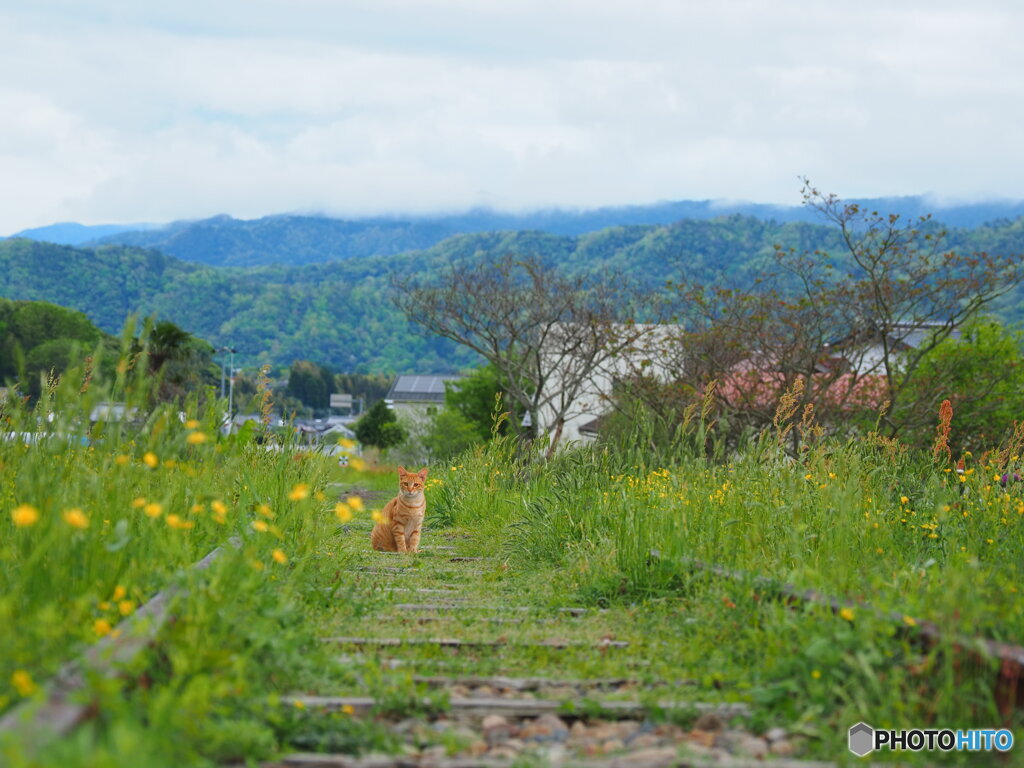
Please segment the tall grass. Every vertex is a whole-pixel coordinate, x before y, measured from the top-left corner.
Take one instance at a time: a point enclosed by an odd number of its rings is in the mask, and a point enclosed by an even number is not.
[[[102,716],[73,739],[58,741],[40,755],[29,748],[28,730],[0,737],[0,762],[10,765],[199,765],[205,760],[270,754],[278,738],[276,707],[267,707],[267,695],[297,684],[313,662],[326,663],[304,614],[325,594],[346,594],[334,577],[339,520],[322,490],[333,462],[319,454],[301,451],[284,438],[256,429],[225,437],[220,432],[226,405],[211,392],[193,393],[182,403],[156,403],[156,381],[146,373],[146,350],[137,348],[127,333],[110,380],[89,373],[100,369],[96,358],[46,384],[37,403],[10,397],[2,406],[3,436],[0,457],[0,714],[17,705],[35,706],[45,694],[47,679],[99,638],[120,633],[124,622],[157,592],[179,582],[187,586],[174,608],[175,619],[122,676],[108,680],[89,675],[83,697],[93,700]],[[128,418],[94,422],[90,418],[101,403],[124,402]],[[218,547],[222,555],[204,572],[188,567]]]
[[[706,633],[707,655],[755,682],[753,697],[772,711],[790,718],[851,724],[861,717],[875,723],[975,723],[989,726],[1002,721],[992,694],[995,666],[982,661],[971,673],[962,654],[955,663],[948,646],[926,653],[912,643],[915,622],[934,621],[951,639],[978,634],[1015,643],[1024,638],[1024,604],[1018,595],[1024,569],[1024,486],[1001,480],[1021,472],[1018,455],[964,456],[963,472],[873,435],[842,440],[787,426],[752,438],[743,450],[727,455],[700,411],[674,432],[640,421],[625,438],[602,446],[568,448],[547,464],[510,461],[507,448],[499,444],[463,457],[450,482],[457,484],[461,524],[491,526],[516,568],[559,569],[579,598],[604,602],[680,598],[696,608],[713,602],[717,618],[732,628],[724,646],[720,636]],[[772,600],[771,582],[815,590],[850,604],[841,616],[822,606],[796,607]],[[725,579],[695,566],[708,563],[751,575]]]

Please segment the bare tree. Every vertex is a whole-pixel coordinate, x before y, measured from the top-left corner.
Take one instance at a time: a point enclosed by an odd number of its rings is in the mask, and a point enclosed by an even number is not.
[[[407,277],[395,279],[395,302],[410,321],[474,350],[498,369],[501,382],[520,414],[528,414],[537,434],[549,436],[548,458],[552,455],[561,439],[564,426],[598,369],[627,350],[645,331],[628,321],[634,296],[626,279],[616,277],[568,276],[536,257],[508,255],[492,261],[452,264],[437,278],[423,283]]]
[[[886,399],[891,405],[885,416],[888,433],[895,434],[918,419],[933,419],[932,403],[909,403],[916,395],[906,387],[921,364],[955,330],[1021,281],[1021,257],[958,253],[944,248],[945,232],[925,217],[909,222],[824,195],[805,181],[803,200],[837,227],[842,248],[834,254],[819,251],[801,253],[776,247],[774,266],[757,285],[746,289],[710,287],[687,281],[678,285],[680,324],[671,341],[679,377],[691,382],[698,392],[711,380],[717,381],[716,395],[720,410],[756,427],[770,423],[780,397],[800,378],[804,384],[799,405],[812,405],[820,420],[837,425],[857,410],[875,409]],[[935,391],[942,393],[942,382],[936,381]]]

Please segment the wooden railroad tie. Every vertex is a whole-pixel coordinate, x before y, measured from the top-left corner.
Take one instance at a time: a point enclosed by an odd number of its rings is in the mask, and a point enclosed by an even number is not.
[[[452,713],[476,716],[501,715],[508,717],[538,717],[545,714],[555,714],[568,719],[594,716],[593,710],[588,708],[588,712],[577,712],[559,700],[522,698],[449,698],[448,710]],[[704,713],[713,713],[725,719],[749,715],[748,705],[741,703],[714,703],[679,700],[664,700],[652,705],[636,701],[611,700],[600,702],[590,702],[603,719],[633,719],[645,717],[655,709]],[[372,697],[294,696],[281,698],[282,703],[312,710],[331,712],[344,710],[363,715],[372,713],[377,706],[377,701]]]
[[[697,685],[697,681],[688,679],[673,681],[660,680],[644,681],[634,678],[617,678],[567,679],[532,677],[519,678],[500,676],[477,676],[473,675],[448,677],[442,676],[412,675],[412,682],[435,687],[443,687],[459,685],[470,687],[488,686],[494,688],[522,691],[535,691],[544,688],[571,688],[591,690],[602,690],[626,687],[641,687],[648,688],[674,686],[690,686]]]
[[[450,611],[469,607],[474,610],[487,611],[505,611],[541,613],[548,612],[562,613],[574,617],[586,616],[590,611],[586,608],[578,607],[570,607],[550,608],[526,606],[482,606],[472,605],[470,601],[465,599],[447,601],[431,603],[398,603],[391,605],[394,609],[402,611]]]
[[[468,648],[479,647],[524,647],[562,649],[569,648],[625,648],[629,646],[629,642],[604,639],[592,642],[557,640],[536,641],[530,642],[467,640],[455,638],[375,638],[338,636],[321,638],[321,642],[342,645],[375,646],[436,645],[442,647]]]

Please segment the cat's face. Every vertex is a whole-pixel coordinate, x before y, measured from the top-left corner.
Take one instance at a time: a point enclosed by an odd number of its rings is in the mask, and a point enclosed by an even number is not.
[[[416,496],[422,493],[424,489],[424,484],[427,474],[426,467],[419,472],[408,472],[402,467],[398,467],[400,491],[407,497]]]

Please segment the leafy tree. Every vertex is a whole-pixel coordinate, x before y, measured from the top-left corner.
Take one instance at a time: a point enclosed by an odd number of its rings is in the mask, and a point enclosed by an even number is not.
[[[965,326],[960,338],[947,338],[930,350],[906,381],[907,399],[915,411],[930,411],[934,417],[930,423],[908,428],[902,435],[904,441],[925,448],[932,444],[935,436],[934,422],[942,400],[949,399],[954,407],[949,443],[955,449],[976,451],[991,448],[1011,432],[1024,413],[1024,365],[1021,360],[1024,338],[1021,332],[1012,330],[990,318],[980,318]],[[902,414],[896,413],[895,420],[903,420]]]
[[[445,403],[445,410],[457,412],[461,417],[461,423],[469,426],[479,442],[487,441],[491,437],[496,408],[504,399],[498,400],[504,393],[499,381],[498,371],[494,365],[489,364],[475,369],[457,381],[446,382]],[[505,432],[508,421],[501,421],[499,432]]]
[[[290,369],[286,394],[297,399],[307,406],[315,410],[326,410],[329,406],[329,398],[334,389],[334,376],[329,369],[306,360],[298,360],[293,363]]]
[[[421,441],[433,460],[446,460],[486,440],[480,436],[479,425],[471,421],[458,410],[444,408],[433,417],[430,427]]]
[[[405,430],[399,425],[395,413],[381,400],[373,405],[356,424],[354,430],[357,438],[361,443],[379,448],[383,450],[401,444],[407,437]]]

